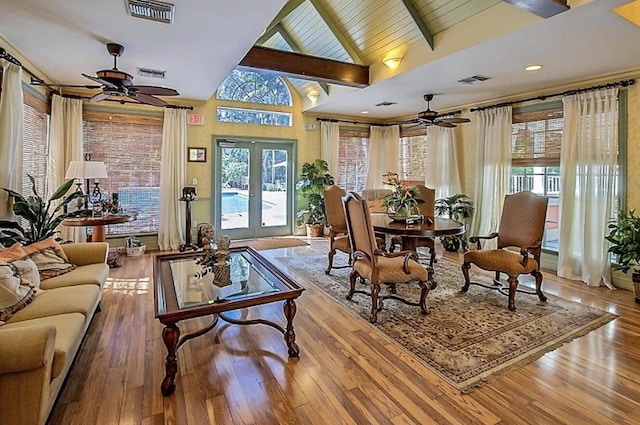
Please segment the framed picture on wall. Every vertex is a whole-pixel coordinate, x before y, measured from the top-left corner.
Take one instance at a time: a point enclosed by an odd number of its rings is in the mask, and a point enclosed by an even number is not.
[[[206,148],[202,147],[196,147],[192,148],[188,148],[188,162],[206,162]]]

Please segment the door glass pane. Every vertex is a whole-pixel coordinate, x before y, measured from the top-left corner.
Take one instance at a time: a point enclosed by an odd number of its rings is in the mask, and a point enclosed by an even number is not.
[[[244,148],[224,147],[221,150],[221,212],[221,229],[226,229],[249,228],[249,172],[250,156],[249,149]]]
[[[261,222],[263,227],[282,226],[287,225],[287,181],[288,159],[286,150],[276,149],[262,149],[262,168],[261,181],[262,187]]]

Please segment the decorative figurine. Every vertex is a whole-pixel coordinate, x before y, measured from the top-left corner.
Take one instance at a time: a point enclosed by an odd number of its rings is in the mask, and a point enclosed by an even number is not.
[[[215,230],[213,225],[206,223],[202,223],[198,225],[197,232],[197,242],[199,247],[206,249],[211,249],[215,240],[214,241]]]

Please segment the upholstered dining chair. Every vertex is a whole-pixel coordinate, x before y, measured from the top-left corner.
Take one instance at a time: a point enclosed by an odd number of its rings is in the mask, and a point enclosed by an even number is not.
[[[430,290],[436,288],[436,283],[433,279],[433,269],[425,269],[417,260],[417,254],[412,251],[403,251],[395,253],[386,253],[377,248],[375,237],[367,202],[356,193],[350,191],[343,199],[345,213],[349,238],[352,248],[352,270],[350,274],[350,289],[346,297],[350,301],[355,293],[365,294],[371,297],[372,306],[369,321],[374,324],[377,320],[377,312],[383,309],[383,302],[387,299],[394,299],[409,305],[419,306],[423,315],[427,314],[426,299]],[[396,284],[413,282],[417,281],[421,290],[418,302],[410,301],[395,294]],[[357,279],[364,282],[369,281],[371,285],[371,291],[356,290],[355,286]],[[389,284],[389,294],[380,295],[381,284]]]
[[[415,186],[418,190],[419,194],[418,197],[425,202],[418,205],[419,212],[425,219],[429,218],[433,219],[435,214],[435,189],[431,188],[427,188],[424,184],[416,184]],[[434,239],[429,237],[416,238],[416,247],[425,247],[429,249],[430,258],[429,262],[430,268],[437,261],[436,256]],[[393,236],[391,239],[391,243],[389,251],[393,252],[396,245],[402,247],[402,236]]]
[[[477,244],[477,249],[464,254],[462,269],[465,281],[462,291],[466,293],[471,283],[491,289],[495,289],[508,296],[508,310],[515,311],[515,292],[522,292],[530,294],[537,294],[541,302],[545,302],[547,298],[542,291],[543,276],[540,270],[540,256],[548,203],[548,198],[526,191],[505,196],[498,232],[485,236],[472,236],[469,242]],[[470,281],[469,272],[472,263],[481,269],[495,272],[494,287]],[[527,291],[518,289],[518,277],[523,274],[531,274],[535,279],[535,292]],[[497,249],[482,250],[480,240],[497,238]],[[504,292],[505,288],[500,279],[500,273],[505,273],[508,277],[508,293]],[[517,247],[518,251],[512,250]]]
[[[351,247],[347,233],[347,227],[342,198],[346,195],[345,190],[336,185],[331,185],[324,193],[325,210],[329,229],[329,240],[330,246],[328,256],[328,265],[324,273],[329,274],[332,268],[342,268],[351,267]],[[337,266],[333,266],[333,262],[336,251],[336,249],[349,255],[349,260],[347,265]]]

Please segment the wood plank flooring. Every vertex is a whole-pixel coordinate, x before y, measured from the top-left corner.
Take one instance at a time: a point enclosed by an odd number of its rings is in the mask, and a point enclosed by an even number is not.
[[[231,424],[236,425],[305,424],[317,425],[354,424],[636,424],[640,422],[640,304],[635,304],[631,291],[591,288],[545,273],[544,291],[618,314],[620,318],[551,352],[530,364],[493,380],[470,394],[462,395],[413,358],[310,285],[297,301],[298,311],[294,322],[301,358],[289,359],[281,333],[264,326],[234,326],[222,322],[210,333],[190,341],[180,348],[177,388],[171,397],[162,397],[160,389],[166,351],[161,339],[162,327],[154,317],[152,252],[143,256],[124,258],[122,268],[112,269],[103,296],[102,311],[96,314],[78,357],[49,420],[49,425],[126,424]],[[265,255],[275,257],[325,252],[328,244],[323,239],[308,246],[262,251]],[[285,323],[280,303],[233,313],[239,316],[260,316]],[[181,323],[182,334],[204,325],[205,319]]]

